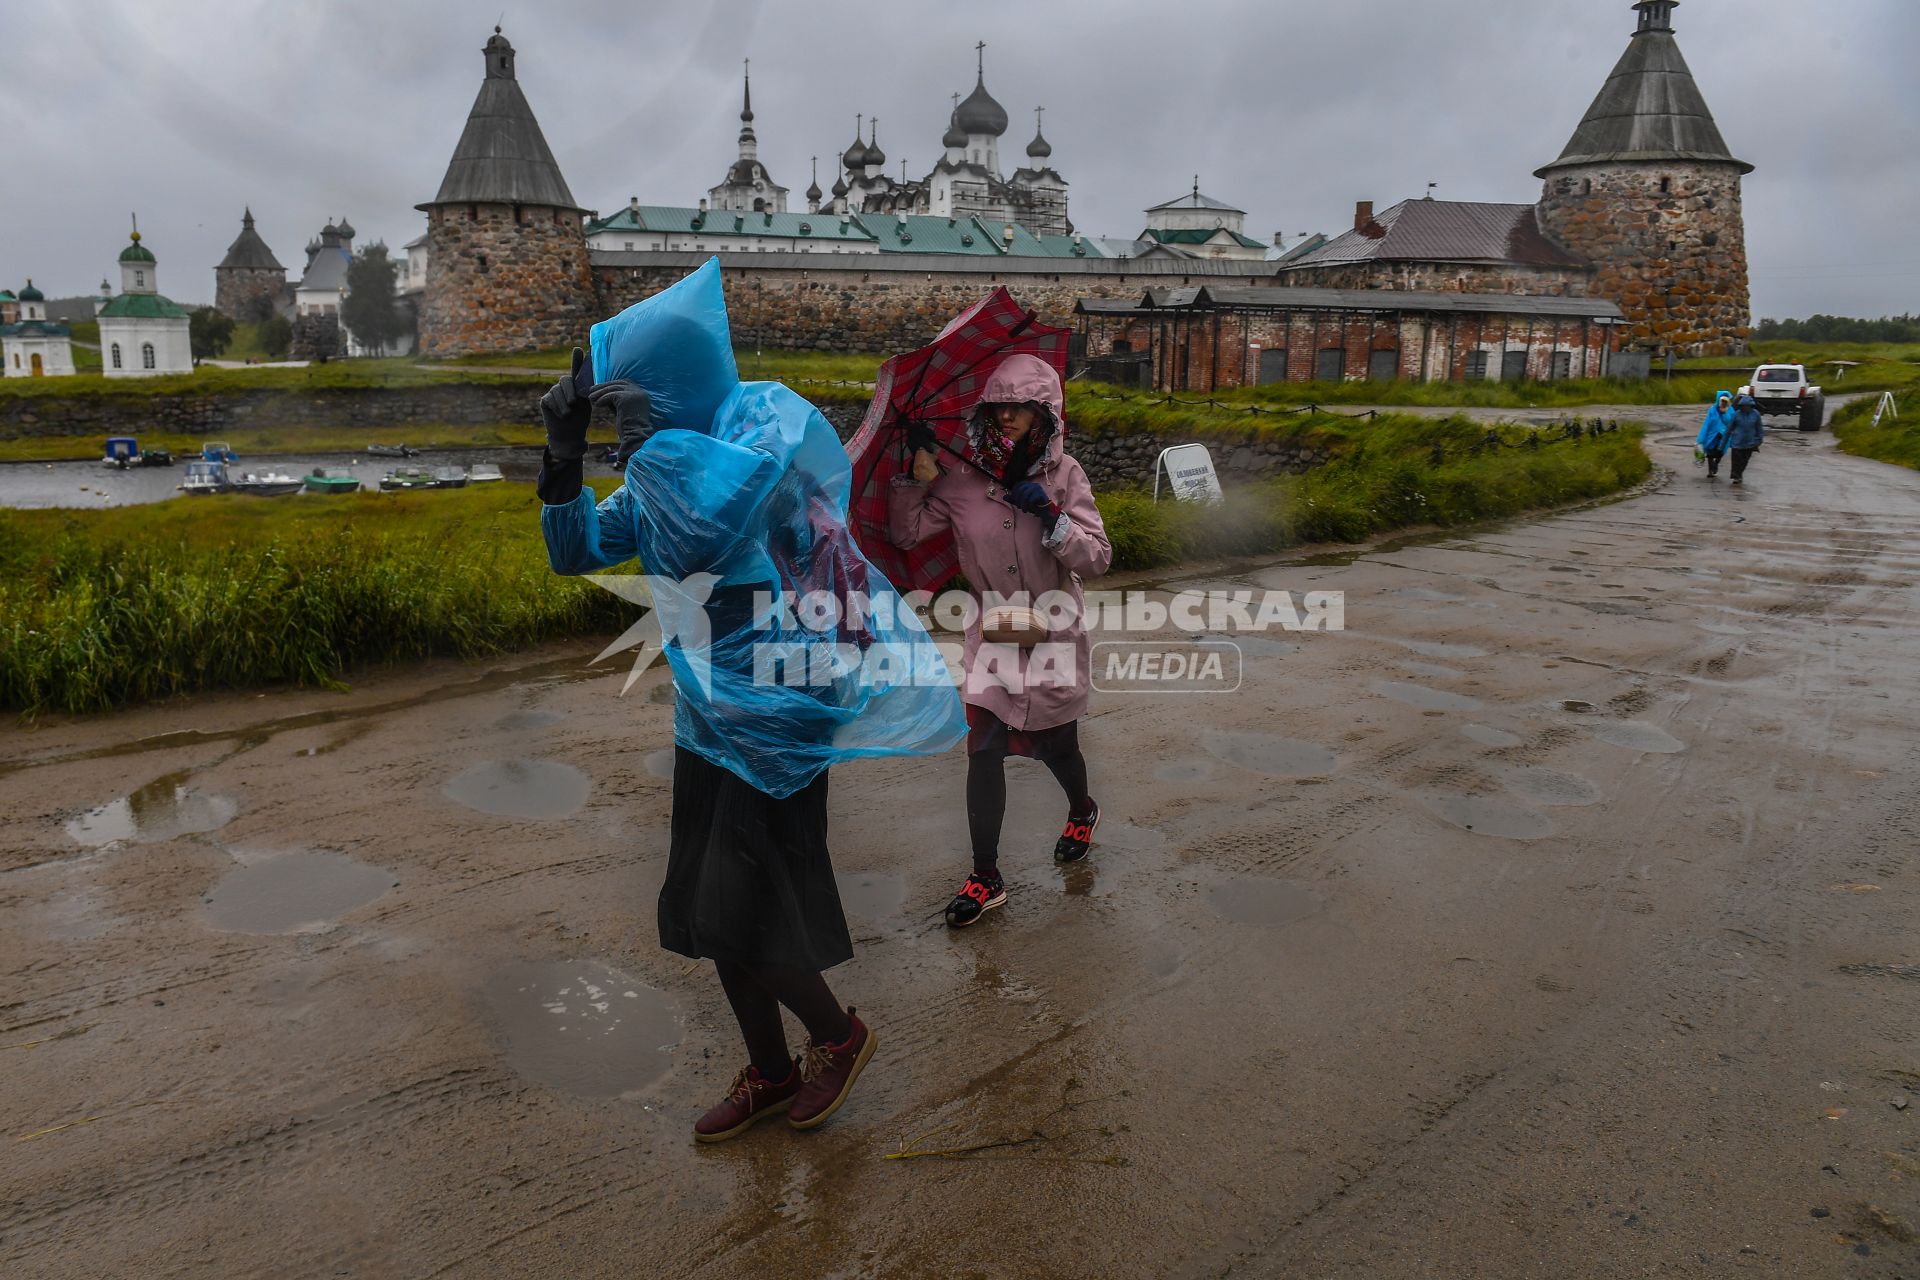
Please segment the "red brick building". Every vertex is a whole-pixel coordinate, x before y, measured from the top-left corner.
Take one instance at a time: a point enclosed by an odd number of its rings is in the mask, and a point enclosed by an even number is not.
[[[1077,326],[1087,357],[1098,362],[1102,377],[1122,379],[1130,366],[1139,384],[1165,391],[1206,392],[1281,381],[1448,381],[1589,378],[1606,374],[1624,318],[1612,301],[1574,296],[1441,293],[1400,290],[1206,287],[1151,290],[1137,300],[1083,298],[1076,306]]]

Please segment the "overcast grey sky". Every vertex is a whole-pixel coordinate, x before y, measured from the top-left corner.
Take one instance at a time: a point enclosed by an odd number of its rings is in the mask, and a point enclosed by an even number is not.
[[[497,14],[518,51],[518,75],[578,201],[609,213],[627,200],[689,206],[720,178],[735,153],[741,58],[752,57],[759,153],[799,209],[816,153],[825,189],[859,112],[877,114],[892,173],[904,157],[917,177],[936,159],[952,93],[972,88],[975,40],[987,41],[987,86],[1012,116],[1002,167],[1021,160],[1039,103],[1079,230],[1121,237],[1139,231],[1143,208],[1183,193],[1197,171],[1203,191],[1246,208],[1250,235],[1347,228],[1356,198],[1386,205],[1437,184],[1441,198],[1524,202],[1538,197],[1532,170],[1556,156],[1627,42],[1635,21],[1627,0],[1055,0],[975,0],[967,5],[581,0],[565,5],[519,0],[179,0],[172,3],[0,3],[1,284],[17,289],[28,274],[52,297],[93,291],[124,244],[131,209],[160,261],[162,290],[183,303],[211,300],[213,272],[249,203],[274,253],[297,275],[306,241],[332,216],[397,248],[425,226],[412,204],[433,196],[482,76],[481,48]],[[1755,315],[1920,311],[1920,249],[1909,229],[1920,203],[1919,3],[1893,0],[1685,0],[1675,15],[1678,39],[1734,153],[1759,167],[1744,184]]]

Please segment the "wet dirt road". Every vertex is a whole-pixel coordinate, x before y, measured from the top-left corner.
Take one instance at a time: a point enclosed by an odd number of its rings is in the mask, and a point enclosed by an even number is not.
[[[1098,695],[1082,734],[1107,816],[1092,863],[1063,874],[1046,859],[1062,808],[1038,770],[1015,766],[1005,856],[1013,900],[974,929],[951,935],[936,915],[965,866],[960,756],[836,771],[833,845],[860,954],[832,980],[877,1028],[881,1048],[845,1111],[811,1135],[772,1125],[706,1150],[687,1131],[738,1065],[732,1025],[710,972],[655,948],[651,899],[663,872],[669,711],[657,673],[623,702],[573,645],[481,670],[448,665],[363,682],[353,693],[239,696],[0,736],[0,1276],[1112,1276],[1451,1277],[1916,1275],[1920,1221],[1920,799],[1920,476],[1837,454],[1829,437],[1776,432],[1744,493],[1706,484],[1687,462],[1691,410],[1649,446],[1673,475],[1628,502],[1355,556],[1193,575],[1179,584],[1345,590],[1348,631],[1251,642],[1237,695]]]

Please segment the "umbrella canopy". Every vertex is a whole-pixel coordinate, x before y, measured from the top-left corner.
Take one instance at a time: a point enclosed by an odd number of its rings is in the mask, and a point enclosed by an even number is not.
[[[967,423],[993,370],[1007,357],[1022,353],[1045,359],[1064,380],[1070,331],[1037,323],[1034,312],[1020,307],[1004,287],[996,287],[990,295],[952,320],[928,346],[890,358],[879,370],[874,396],[859,428],[847,445],[856,483],[849,509],[849,525],[862,551],[900,591],[934,590],[957,574],[960,562],[950,534],[944,534],[903,552],[889,538],[889,502],[893,478],[911,473],[911,457],[905,443],[907,424],[917,421],[930,424],[943,450],[970,463]]]

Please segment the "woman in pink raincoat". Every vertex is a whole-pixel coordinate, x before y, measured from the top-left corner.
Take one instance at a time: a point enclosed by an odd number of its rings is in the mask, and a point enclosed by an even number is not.
[[[926,430],[909,439],[916,447],[912,478],[896,479],[890,498],[890,537],[902,549],[951,529],[963,572],[991,620],[1001,601],[1038,612],[1045,620],[1016,615],[1017,639],[983,638],[981,617],[971,619],[965,634],[963,695],[969,727],[967,801],[974,869],[945,911],[949,926],[968,926],[1008,896],[998,866],[998,843],[1005,807],[1004,759],[1009,753],[1037,759],[1047,767],[1066,794],[1070,812],[1053,857],[1066,864],[1086,856],[1101,812],[1088,793],[1086,765],[1077,741],[1077,720],[1086,712],[1091,671],[1080,580],[1104,574],[1111,561],[1111,548],[1085,472],[1064,450],[1063,392],[1059,376],[1045,360],[1025,354],[1007,357],[990,375],[969,429],[969,458],[975,465],[942,470]]]

